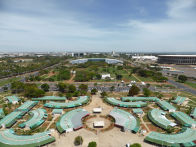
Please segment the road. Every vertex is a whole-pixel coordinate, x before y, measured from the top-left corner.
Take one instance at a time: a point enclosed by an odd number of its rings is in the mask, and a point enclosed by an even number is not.
[[[189,86],[184,86],[186,85],[173,81],[175,80],[168,79],[168,82],[173,85],[177,87],[178,89],[182,89],[182,90],[190,93],[194,95],[196,95],[196,90],[193,89],[188,87]]]

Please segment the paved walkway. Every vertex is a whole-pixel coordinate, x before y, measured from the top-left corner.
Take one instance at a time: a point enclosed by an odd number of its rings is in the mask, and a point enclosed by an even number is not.
[[[145,127],[148,132],[150,132],[150,130],[148,126],[146,124],[143,119],[143,117],[140,117],[141,122]]]
[[[46,129],[44,130],[47,131],[52,124],[53,122],[54,124],[54,122],[58,117],[59,116],[54,116],[52,120],[51,122],[50,120],[50,122]]]
[[[133,77],[135,78],[140,82],[142,82],[136,75],[132,74]]]

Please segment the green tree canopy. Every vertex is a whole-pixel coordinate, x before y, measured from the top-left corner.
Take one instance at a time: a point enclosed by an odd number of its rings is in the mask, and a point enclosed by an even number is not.
[[[122,76],[123,77],[121,74],[117,74],[116,77],[117,80],[122,80]]]
[[[77,145],[82,145],[83,141],[83,138],[81,136],[77,136],[74,141],[74,144]]]
[[[35,84],[26,84],[25,86],[24,95],[27,97],[33,98],[34,97],[40,97],[44,96],[45,92],[37,87]]]
[[[145,97],[149,97],[151,95],[151,91],[147,88],[143,88],[143,93]]]
[[[187,81],[187,77],[184,75],[179,75],[178,78],[179,81],[183,83]]]
[[[25,85],[25,84],[19,81],[13,81],[15,82],[11,83],[11,89],[13,93],[19,93],[24,91]]]
[[[68,92],[70,93],[74,93],[76,90],[76,86],[72,84],[71,83],[68,87]]]
[[[45,83],[41,85],[41,89],[46,92],[48,92],[50,87],[47,83]]]
[[[104,90],[101,94],[102,99],[103,98],[107,96],[107,94]]]
[[[128,93],[128,96],[133,96],[138,94],[140,90],[136,85],[133,85],[130,89]]]
[[[84,91],[86,91],[87,93],[88,89],[88,85],[84,84],[80,84],[82,85],[79,85],[79,90]]]
[[[133,143],[135,144],[130,145],[130,147],[142,147],[141,144],[137,143]]]
[[[64,92],[66,92],[67,84],[63,83],[58,83],[57,86],[59,91],[63,93]]]
[[[89,141],[88,147],[97,147],[97,143],[94,141],[90,142]]]
[[[97,91],[98,90],[94,88],[91,90],[91,94],[94,95],[95,95]]]

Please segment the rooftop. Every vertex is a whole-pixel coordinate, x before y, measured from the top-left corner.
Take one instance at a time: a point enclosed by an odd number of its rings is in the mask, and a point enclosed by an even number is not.
[[[173,56],[178,57],[196,57],[196,55],[157,55],[159,56],[163,56],[168,57],[166,56],[171,57]]]

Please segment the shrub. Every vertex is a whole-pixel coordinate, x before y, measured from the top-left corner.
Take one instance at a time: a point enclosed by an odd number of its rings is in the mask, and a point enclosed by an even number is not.
[[[129,96],[133,96],[138,94],[140,90],[136,85],[133,85],[130,89],[128,95]]]
[[[92,141],[93,142],[89,142],[88,147],[96,147],[97,146],[96,142]]]
[[[83,138],[81,136],[77,136],[74,141],[74,144],[78,146],[78,145],[82,145],[83,141]]]
[[[94,95],[95,95],[97,91],[98,90],[94,88],[94,89],[91,90],[91,94]]]
[[[179,75],[178,78],[179,81],[183,83],[187,81],[187,77],[184,75]]]
[[[45,91],[45,92],[49,91],[50,86],[46,83],[45,83],[41,85],[41,89]]]
[[[107,96],[107,94],[104,90],[101,94],[102,99],[103,98]]]
[[[151,91],[147,88],[143,88],[143,93],[145,97],[149,97],[151,95]]]
[[[142,147],[141,144],[137,143],[133,143],[135,144],[130,145],[130,147]]]

